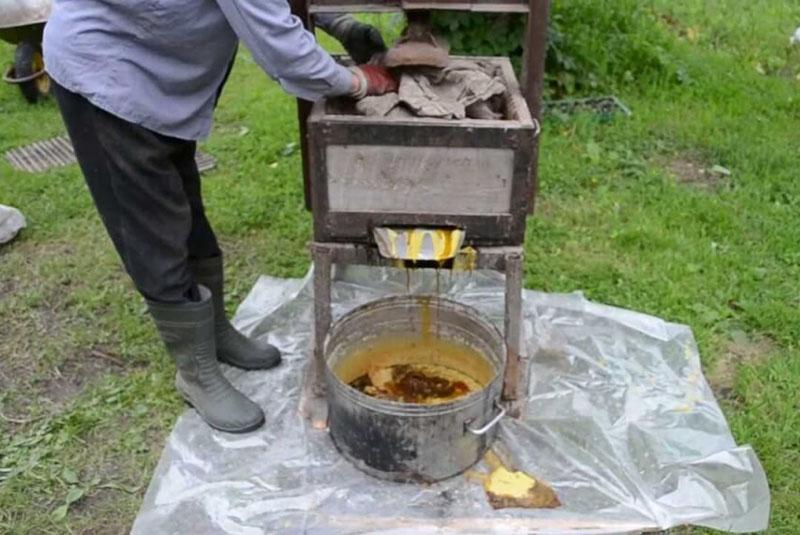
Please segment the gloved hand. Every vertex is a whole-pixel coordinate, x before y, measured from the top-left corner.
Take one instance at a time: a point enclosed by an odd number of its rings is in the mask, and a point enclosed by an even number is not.
[[[386,52],[387,48],[379,31],[375,27],[357,22],[355,22],[346,37],[341,41],[351,58],[358,64],[363,64],[368,63],[373,56],[380,53]]]
[[[315,17],[319,27],[340,41],[354,62],[358,64],[367,64],[375,54],[385,52],[387,48],[379,31],[372,26],[358,22],[351,15],[321,14]]]
[[[373,65],[360,65],[350,69],[355,75],[358,80],[357,86],[351,94],[352,97],[359,99],[369,96],[381,95],[398,90],[398,81],[389,70],[384,67]]]

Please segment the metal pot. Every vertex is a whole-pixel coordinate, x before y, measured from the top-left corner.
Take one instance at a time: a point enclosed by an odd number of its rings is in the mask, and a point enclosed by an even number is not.
[[[397,296],[378,300],[353,310],[334,324],[325,343],[326,376],[329,406],[329,427],[332,438],[341,453],[359,468],[375,477],[399,481],[432,482],[454,476],[468,469],[482,457],[494,439],[496,425],[506,412],[499,406],[506,355],[504,339],[495,327],[473,309],[453,301],[432,296]],[[422,333],[429,318],[433,318],[437,337],[467,345],[484,357],[492,375],[484,388],[449,402],[433,405],[404,403],[371,397],[343,382],[335,371],[354,350],[383,335],[398,333]]]

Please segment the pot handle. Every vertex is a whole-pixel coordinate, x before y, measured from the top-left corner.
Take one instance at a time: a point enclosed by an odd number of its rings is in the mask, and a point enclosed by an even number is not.
[[[500,421],[506,414],[506,409],[498,403],[496,401],[494,405],[500,412],[495,416],[487,423],[483,426],[479,428],[474,428],[469,425],[469,423],[465,424],[465,430],[475,435],[481,436],[487,433],[500,422]]]

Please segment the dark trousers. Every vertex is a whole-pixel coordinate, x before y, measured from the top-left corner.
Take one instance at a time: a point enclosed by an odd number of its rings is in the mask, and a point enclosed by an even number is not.
[[[55,84],[54,91],[80,166],[100,216],[128,273],[142,296],[154,301],[177,303],[192,299],[197,292],[189,266],[189,259],[214,257],[221,254],[215,235],[204,213],[199,174],[195,161],[196,143],[162,135],[114,116],[96,107],[84,98]]]

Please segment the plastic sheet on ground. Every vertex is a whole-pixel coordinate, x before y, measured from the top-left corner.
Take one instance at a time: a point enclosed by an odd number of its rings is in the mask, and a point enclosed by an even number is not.
[[[166,445],[133,528],[133,533],[393,533],[522,532],[621,533],[691,524],[739,532],[758,531],[767,528],[770,500],[766,477],[752,448],[737,445],[701,371],[697,348],[690,329],[651,316],[589,302],[580,294],[547,294],[526,290],[524,298],[524,346],[532,359],[532,380],[523,421],[503,420],[498,438],[517,466],[551,484],[564,505],[554,510],[491,509],[482,488],[460,476],[428,487],[378,481],[358,471],[339,455],[326,433],[311,429],[298,412],[301,378],[311,342],[313,302],[310,281],[261,277],[239,309],[234,322],[247,334],[279,345],[287,360],[278,370],[247,373],[225,367],[225,375],[266,410],[267,424],[257,432],[238,436],[211,431],[191,409],[180,417]],[[403,271],[353,267],[338,272],[334,286],[334,317],[375,298],[406,291],[406,275]],[[502,276],[493,273],[441,274],[441,292],[474,306],[502,327],[503,299]],[[433,292],[436,276],[412,271],[412,292]]]
[[[26,227],[26,220],[22,213],[16,208],[0,204],[0,245],[9,242],[15,238],[20,231]]]

